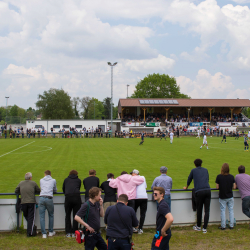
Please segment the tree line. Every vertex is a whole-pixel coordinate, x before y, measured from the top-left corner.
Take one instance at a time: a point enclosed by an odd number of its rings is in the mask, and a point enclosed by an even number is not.
[[[58,89],[52,88],[38,95],[38,100],[36,103],[37,110],[30,108],[26,110],[17,106],[17,105],[7,107],[7,117],[10,116],[12,120],[7,123],[14,123],[13,120],[24,119],[36,119],[37,114],[42,114],[42,119],[111,119],[111,97],[106,97],[101,101],[96,98],[87,96],[83,97],[75,97],[71,98],[63,89]],[[180,86],[177,85],[175,78],[164,74],[149,74],[137,83],[134,93],[128,98],[190,98],[189,96],[180,92]],[[5,123],[6,113],[6,107],[0,107],[0,119],[1,123]],[[113,105],[113,118],[118,118],[118,107]]]

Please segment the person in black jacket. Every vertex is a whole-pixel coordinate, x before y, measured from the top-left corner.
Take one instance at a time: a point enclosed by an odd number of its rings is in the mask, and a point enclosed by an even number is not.
[[[99,189],[99,179],[100,178],[96,177],[96,171],[94,169],[90,169],[92,170],[89,170],[89,177],[88,177],[83,180],[83,184],[85,189],[85,203],[89,198],[89,190],[93,187],[98,187]]]
[[[111,179],[114,179],[114,175],[112,173],[108,173],[110,174],[107,174],[107,181],[105,181],[101,184],[100,188],[104,191],[104,213],[105,213],[108,207],[116,204],[117,200],[117,196],[116,195],[117,189],[109,186],[109,183]]]
[[[130,243],[130,237],[132,237],[133,231],[133,227],[138,227],[138,221],[135,212],[133,208],[127,206],[128,202],[128,196],[125,194],[121,194],[118,199],[117,205],[114,205],[107,208],[104,219],[104,223],[108,225],[106,234],[108,239],[108,250],[114,249],[129,250],[133,249]]]
[[[78,172],[75,170],[70,170],[69,175],[64,181],[62,189],[63,189],[63,193],[65,194],[65,210],[66,214],[65,219],[65,225],[66,237],[75,237],[75,231],[78,230],[78,222],[73,219],[73,226],[72,228],[71,219],[71,213],[73,209],[73,217],[74,219],[75,215],[80,208],[81,206],[81,200],[80,193],[81,181],[78,177]]]

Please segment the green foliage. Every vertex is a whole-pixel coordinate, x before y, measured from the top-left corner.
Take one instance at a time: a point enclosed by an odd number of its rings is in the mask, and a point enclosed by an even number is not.
[[[54,89],[52,88],[48,91],[44,91],[43,95],[39,95],[38,97],[38,101],[36,102],[36,106],[38,107],[41,112],[43,116],[43,119],[70,119],[74,118],[74,112],[73,110],[70,96],[62,89]]]
[[[180,92],[180,88],[177,84],[175,78],[168,75],[162,74],[164,75],[156,74],[150,74],[142,80],[136,85],[136,89],[134,93],[131,97],[134,98],[191,98],[186,95],[181,93]]]
[[[88,104],[88,108],[86,113],[84,117],[86,119],[102,119],[103,115],[103,112],[104,110],[102,102],[95,98],[94,98],[90,99],[90,100]]]
[[[18,116],[18,106],[16,105],[12,106],[10,109],[9,116]]]
[[[249,118],[250,118],[250,108],[249,107],[245,107],[242,109],[242,113]]]

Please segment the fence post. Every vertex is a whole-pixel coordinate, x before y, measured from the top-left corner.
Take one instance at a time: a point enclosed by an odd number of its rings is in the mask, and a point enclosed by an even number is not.
[[[17,231],[19,234],[19,214],[21,213],[17,213]],[[17,203],[19,196],[19,194],[16,194],[16,203]]]

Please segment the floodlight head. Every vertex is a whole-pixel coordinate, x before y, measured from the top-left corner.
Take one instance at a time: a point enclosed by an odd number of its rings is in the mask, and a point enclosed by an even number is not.
[[[116,62],[112,65],[114,66],[118,63]]]
[[[109,62],[106,63],[111,66],[111,63]]]

